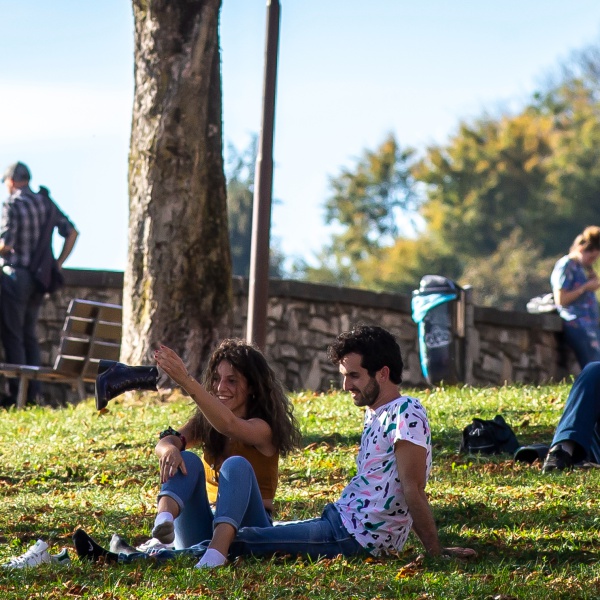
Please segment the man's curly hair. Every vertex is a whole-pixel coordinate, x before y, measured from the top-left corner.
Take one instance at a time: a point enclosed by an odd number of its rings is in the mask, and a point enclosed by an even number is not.
[[[375,373],[385,366],[389,368],[391,381],[396,384],[400,384],[402,380],[403,362],[399,345],[391,333],[380,327],[360,324],[350,331],[341,333],[328,348],[328,357],[333,364],[339,364],[347,354],[356,353],[362,357],[361,366],[366,369],[370,376],[374,377]]]

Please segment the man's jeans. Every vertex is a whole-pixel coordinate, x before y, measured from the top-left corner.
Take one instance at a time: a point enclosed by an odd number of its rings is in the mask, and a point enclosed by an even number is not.
[[[252,527],[245,527],[240,529],[230,549],[230,557],[235,557],[243,555],[266,556],[277,554],[308,557],[315,560],[319,558],[332,558],[339,555],[348,557],[359,556],[369,556],[369,554],[343,526],[340,515],[333,504],[327,504],[320,518],[280,524],[270,528]]]
[[[586,328],[576,325],[565,323],[563,328],[564,338],[567,344],[573,351],[577,359],[579,365],[582,369],[591,362],[600,361],[600,330],[598,327],[590,328]]]
[[[584,368],[570,390],[564,410],[554,435],[552,445],[568,440],[575,442],[576,446],[573,457],[575,462],[583,460],[600,463],[600,362],[591,362]]]
[[[180,507],[180,514],[175,520],[175,549],[187,548],[208,541],[212,538],[214,526],[220,523],[229,523],[237,530],[245,526],[256,526],[268,528],[272,526],[271,519],[264,507],[257,481],[252,466],[245,458],[238,456],[230,457],[224,461],[219,473],[218,495],[214,515],[211,509],[206,490],[205,474],[203,464],[199,457],[193,452],[185,451],[181,453],[187,469],[187,475],[183,475],[180,471],[163,484],[158,497],[167,496],[175,500]]]
[[[40,307],[44,297],[38,290],[31,274],[26,268],[4,266],[0,275],[0,329],[5,356],[5,361],[12,364],[24,364],[37,366],[41,364],[39,347],[36,329]],[[33,400],[39,391],[39,382],[30,381],[28,398]],[[18,380],[9,380],[11,396],[16,399],[18,387]]]
[[[339,555],[347,557],[371,556],[348,532],[343,525],[338,512],[333,504],[327,504],[324,509],[321,518],[286,523],[265,527],[245,527],[240,529],[230,549],[229,558],[245,555],[268,556],[275,554],[308,557],[314,560],[321,558],[332,558]],[[208,546],[209,539],[203,543],[176,550],[162,549],[149,555],[144,553],[119,554],[119,562],[131,562],[142,559],[152,558],[159,561],[171,559],[181,555],[191,555],[197,558],[203,555]]]

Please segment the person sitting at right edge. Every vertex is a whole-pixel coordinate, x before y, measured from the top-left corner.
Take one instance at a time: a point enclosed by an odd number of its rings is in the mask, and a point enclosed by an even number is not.
[[[542,471],[546,473],[568,469],[586,462],[593,463],[600,463],[600,362],[591,362],[586,365],[574,383],[570,391],[560,420],[556,429],[550,449],[543,464]]]

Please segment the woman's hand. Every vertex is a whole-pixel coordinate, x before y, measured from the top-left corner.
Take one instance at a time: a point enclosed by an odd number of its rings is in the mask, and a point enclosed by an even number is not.
[[[166,482],[170,478],[176,474],[178,469],[181,469],[182,475],[187,475],[186,465],[183,460],[181,453],[174,445],[169,445],[171,446],[165,449],[159,459],[160,479],[161,484]]]
[[[181,358],[171,349],[163,345],[161,345],[155,352],[154,356],[158,366],[176,383],[185,389],[186,385],[190,381],[191,377],[188,372],[186,367]]]

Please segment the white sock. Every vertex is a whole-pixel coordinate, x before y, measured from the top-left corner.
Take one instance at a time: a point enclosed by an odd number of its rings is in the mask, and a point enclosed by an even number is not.
[[[165,511],[157,514],[154,525],[155,527],[163,523],[168,522],[173,522],[174,520],[172,513]]]
[[[227,561],[227,558],[217,550],[213,548],[208,548],[207,550],[200,560],[195,566],[195,568],[212,568],[225,565]]]

